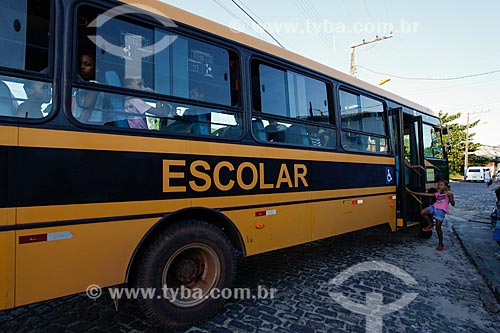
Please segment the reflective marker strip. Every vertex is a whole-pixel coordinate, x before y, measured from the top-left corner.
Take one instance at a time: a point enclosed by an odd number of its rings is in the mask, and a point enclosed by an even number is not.
[[[353,200],[352,203],[354,205],[359,204],[363,204],[364,201],[362,200]]]
[[[63,231],[65,232],[60,232],[48,233],[47,236],[47,241],[61,240],[74,238],[73,237],[72,233],[68,231]]]
[[[43,242],[47,241],[47,234],[38,234],[36,235],[20,236],[19,239],[19,244],[25,244],[39,242]]]
[[[258,217],[269,216],[278,214],[277,213],[277,211],[275,209],[273,210],[259,211],[255,213],[255,216]]]
[[[396,195],[390,195],[389,198],[389,200],[396,200]]]
[[[26,244],[38,242],[54,241],[57,240],[69,239],[73,238],[73,237],[72,233],[68,231],[63,231],[65,232],[57,232],[45,234],[41,234],[24,236],[20,236],[19,239],[19,244]]]

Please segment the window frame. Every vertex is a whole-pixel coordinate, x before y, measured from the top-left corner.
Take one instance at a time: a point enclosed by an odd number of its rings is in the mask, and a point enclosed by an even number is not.
[[[252,138],[259,143],[284,147],[321,150],[328,151],[332,151],[338,149],[338,131],[335,102],[335,87],[330,78],[317,73],[305,68],[298,67],[297,64],[291,63],[280,59],[263,56],[257,53],[253,53],[247,61],[249,74],[249,91],[249,97],[250,103],[249,107],[250,115],[250,119],[257,118],[263,118],[287,123],[298,124],[309,126],[315,126],[319,128],[326,128],[332,130],[335,134],[335,138],[332,147],[318,147],[310,145],[301,145],[282,142],[276,142],[259,140],[254,133],[252,124],[249,125],[249,131]],[[328,103],[328,123],[317,122],[312,120],[307,120],[281,116],[256,110],[254,106],[254,95],[253,67],[256,62],[259,66],[264,65],[285,72],[285,74],[289,71],[302,76],[325,83]],[[288,80],[285,80],[285,85],[287,96],[286,104],[289,106],[289,98],[288,93],[289,91]]]
[[[345,151],[349,153],[387,156],[393,156],[393,150],[391,144],[391,135],[389,125],[389,118],[387,101],[378,96],[343,83],[337,87],[337,102],[336,106],[338,110],[339,134],[340,146]],[[342,128],[341,120],[342,114],[342,107],[340,99],[340,95],[341,91],[360,96],[372,99],[381,103],[384,110],[383,115],[384,126],[386,133],[384,135],[356,130]],[[359,151],[345,149],[342,140],[342,132],[348,132],[368,136],[372,136],[378,138],[387,140],[387,152],[381,152]]]
[[[78,14],[81,6],[89,6],[96,10],[108,11],[112,6],[105,5],[88,0],[79,2],[70,8],[73,19],[72,24],[72,39],[70,57],[71,70],[69,75],[70,83],[67,88],[70,97],[73,89],[83,89],[103,93],[107,93],[153,100],[164,102],[174,103],[223,111],[227,111],[240,114],[242,123],[242,134],[236,138],[229,138],[189,133],[163,132],[159,131],[124,128],[109,126],[82,123],[74,117],[71,107],[71,97],[67,101],[67,117],[71,123],[78,127],[103,132],[115,132],[143,136],[174,137],[194,139],[211,139],[225,141],[241,141],[246,135],[248,127],[243,103],[244,99],[244,86],[242,82],[243,61],[241,52],[236,45],[224,41],[221,37],[205,32],[200,32],[191,27],[176,21],[177,28],[166,28],[153,19],[157,15],[151,12],[147,15],[137,14],[128,14],[119,16],[126,18],[128,23],[140,25],[145,28],[155,29],[174,34],[226,50],[229,53],[233,52],[238,60],[239,66],[237,73],[237,79],[239,83],[238,104],[234,106],[201,101],[153,92],[136,90],[123,87],[117,87],[99,83],[83,81],[78,78],[78,23]]]
[[[14,79],[18,79],[36,81],[47,83],[51,85],[52,93],[52,110],[46,117],[40,118],[28,118],[12,117],[0,115],[0,122],[5,123],[43,124],[48,122],[55,118],[58,112],[59,103],[57,98],[58,94],[56,89],[55,70],[56,39],[55,35],[57,30],[60,30],[55,28],[60,20],[56,14],[59,9],[59,2],[56,0],[50,0],[51,9],[50,7],[49,26],[48,57],[47,72],[43,73],[0,66],[0,76],[10,77]]]
[[[422,142],[424,146],[424,159],[439,160],[445,160],[445,154],[443,140],[443,136],[439,127],[435,125],[425,122],[423,122],[422,127]],[[425,137],[424,130],[425,126],[426,126],[430,127],[432,131],[435,131],[439,133],[441,152],[442,156],[441,158],[432,156],[432,157],[425,156]]]

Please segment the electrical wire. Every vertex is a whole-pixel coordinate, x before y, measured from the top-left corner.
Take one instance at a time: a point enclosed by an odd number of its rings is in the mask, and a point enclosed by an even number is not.
[[[281,47],[284,49],[286,49],[279,41],[275,36],[274,36],[247,11],[238,3],[234,0],[230,0],[242,11],[255,23],[270,37]]]
[[[387,5],[386,0],[383,0],[384,7],[387,20],[389,21],[387,22],[391,22],[388,11],[388,9]]]
[[[266,22],[260,18],[252,9],[241,0],[239,1],[237,0],[238,4],[239,2],[242,7],[243,7],[257,19],[262,23]]]
[[[294,0],[294,4],[305,18],[313,21],[324,22],[325,20],[319,13],[310,1],[306,1],[302,2],[299,0]],[[334,41],[329,38],[321,28],[319,32],[318,30],[318,35],[323,42],[335,52],[335,45]]]
[[[217,0],[211,0],[215,3],[220,7],[227,13],[236,20],[240,22],[250,31],[254,31],[254,29],[248,24],[239,17],[232,11],[224,5]]]
[[[420,77],[409,77],[401,76],[393,74],[380,72],[376,71],[360,65],[355,66],[361,68],[372,73],[380,75],[392,77],[404,80],[409,80],[432,81],[449,81],[469,78],[493,74],[496,73],[500,73],[500,69],[486,72],[478,73],[467,75],[453,77],[443,78]]]
[[[375,21],[369,10],[366,0],[364,0],[364,5],[369,18],[373,23]]]
[[[342,0],[342,2],[349,16],[354,20],[355,20],[355,17],[353,15],[346,2],[346,0]]]

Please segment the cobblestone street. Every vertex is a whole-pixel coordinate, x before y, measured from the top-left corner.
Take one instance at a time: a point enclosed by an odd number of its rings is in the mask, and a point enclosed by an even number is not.
[[[445,221],[444,238],[446,250],[440,253],[435,250],[437,242],[435,235],[427,240],[418,238],[415,232],[390,233],[387,226],[378,227],[240,260],[236,280],[236,287],[249,287],[255,290],[258,285],[277,289],[276,299],[246,300],[229,300],[220,312],[208,322],[192,328],[188,332],[365,332],[365,316],[349,312],[331,298],[328,292],[339,291],[352,300],[364,304],[366,293],[381,293],[384,297],[384,303],[390,303],[402,297],[403,293],[418,293],[418,297],[403,309],[383,317],[384,332],[497,332],[500,325],[500,316],[497,303],[492,293],[467,257],[452,229],[452,220]],[[160,331],[151,327],[132,301],[122,305],[117,313],[108,294],[104,295],[95,302],[84,295],[78,295],[40,303],[0,313],[0,330],[10,332],[48,331],[53,332]],[[484,184],[453,183],[452,188],[456,195],[458,212],[470,210],[470,219],[487,218],[495,199],[493,193],[486,190]],[[418,285],[409,287],[402,280],[384,272],[364,272],[350,278],[340,287],[329,286],[328,281],[344,270],[359,263],[372,260],[385,262],[403,269],[417,281]]]

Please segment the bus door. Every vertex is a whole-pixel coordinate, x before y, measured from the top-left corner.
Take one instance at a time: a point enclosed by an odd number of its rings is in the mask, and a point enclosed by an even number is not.
[[[8,229],[15,224],[16,210],[9,202],[9,193],[14,185],[11,180],[12,179],[13,153],[18,141],[18,127],[13,125],[11,127],[0,123],[0,309],[10,308],[14,306],[14,279],[15,235],[15,231]],[[0,100],[0,115],[3,108]],[[0,80],[0,84],[2,84],[3,80]]]
[[[420,221],[419,213],[423,206],[422,198],[411,194],[409,190],[416,192],[426,192],[426,180],[425,163],[423,143],[423,128],[422,117],[403,114],[403,135],[401,136],[402,142],[400,154],[403,165],[402,196],[404,203],[404,208],[403,217],[406,226],[410,223]]]
[[[419,212],[422,206],[421,198],[414,196],[407,191],[410,189],[417,192],[421,192],[425,191],[425,172],[420,168],[411,168],[407,166],[416,166],[420,165],[424,167],[424,160],[422,136],[422,117],[404,113],[403,108],[392,109],[391,115],[393,127],[396,158],[395,160],[397,173],[397,211],[398,227],[406,227],[410,223],[418,221],[419,216]]]

